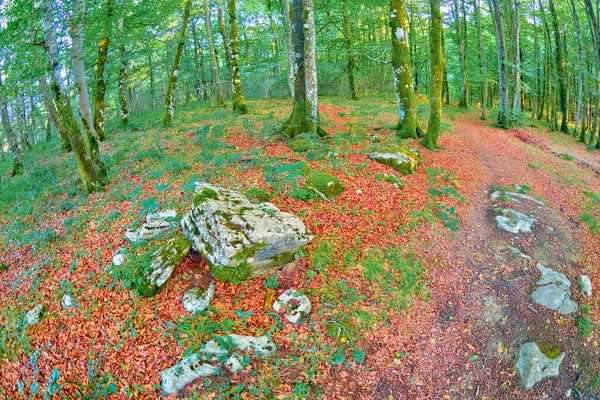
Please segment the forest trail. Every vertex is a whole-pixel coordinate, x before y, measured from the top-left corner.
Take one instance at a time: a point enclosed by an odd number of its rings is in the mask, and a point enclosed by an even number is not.
[[[371,375],[375,384],[363,389],[363,398],[457,398],[516,398],[520,399],[563,398],[568,391],[581,390],[584,376],[596,375],[600,360],[596,344],[582,338],[575,325],[575,317],[563,316],[534,304],[529,298],[538,276],[537,262],[567,275],[572,282],[573,297],[580,305],[583,300],[576,282],[580,274],[590,274],[599,263],[597,241],[578,220],[572,202],[581,197],[581,187],[599,190],[600,180],[587,166],[565,162],[547,149],[551,146],[572,151],[575,146],[550,143],[529,129],[502,131],[491,127],[489,122],[479,120],[475,114],[457,114],[453,127],[454,134],[446,137],[445,150],[436,154],[436,159],[443,158],[440,165],[453,165],[461,183],[461,192],[465,197],[464,205],[458,213],[462,227],[454,240],[435,239],[426,250],[430,259],[440,260],[440,265],[430,269],[430,302],[413,306],[406,319],[395,320],[390,328],[371,337],[376,356],[393,361]],[[520,346],[534,340],[543,350],[551,353],[559,350],[567,352],[559,377],[544,380],[527,392],[521,389],[514,367]],[[544,206],[525,200],[505,205],[535,217],[537,221],[531,234],[512,235],[497,228],[493,221],[494,211],[501,201],[489,199],[494,187],[510,187],[514,184],[531,187],[530,195],[547,200]],[[575,187],[564,180],[573,172],[582,185]],[[534,259],[528,260],[512,253],[507,246],[515,247]],[[588,162],[599,163],[598,154],[587,154]],[[600,278],[596,272],[591,281],[597,282]]]

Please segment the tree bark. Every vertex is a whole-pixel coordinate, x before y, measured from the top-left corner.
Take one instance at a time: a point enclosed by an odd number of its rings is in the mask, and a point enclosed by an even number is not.
[[[293,99],[294,97],[295,78],[294,69],[294,60],[292,38],[291,11],[289,0],[283,0],[283,6],[284,20],[286,40],[286,55],[288,78],[288,83],[290,90],[290,94]]]
[[[425,136],[419,125],[416,109],[416,99],[414,91],[412,71],[410,55],[410,48],[408,40],[408,30],[409,24],[405,1],[403,0],[390,0],[390,20],[389,24],[392,32],[392,56],[391,63],[393,69],[397,101],[398,113],[398,123],[397,128],[401,138],[416,138]]]
[[[582,107],[583,97],[583,86],[584,58],[583,47],[576,5],[574,0],[570,0],[571,9],[576,33],[578,48],[579,65],[578,84],[578,90],[576,110],[574,131],[573,132],[573,136],[577,136],[578,129],[581,118]]]
[[[90,153],[85,140],[80,130],[75,117],[71,108],[67,94],[61,83],[60,70],[56,43],[54,23],[52,20],[52,2],[49,0],[45,0],[42,5],[44,15],[45,47],[48,64],[48,69],[51,80],[50,91],[60,119],[64,126],[71,144],[78,168],[85,190],[89,193],[102,190],[105,182],[100,175],[98,167],[94,162],[94,155]]]
[[[324,136],[325,132],[319,127],[318,106],[318,99],[315,50],[315,44],[316,35],[314,23],[314,5],[313,0],[292,0],[292,14],[291,12],[295,79],[293,109],[291,115],[281,129],[282,133],[290,139],[299,134],[306,133],[315,137]]]
[[[31,151],[32,147],[30,142],[26,120],[26,109],[25,104],[22,93],[21,88],[17,87],[15,91],[16,97],[16,102],[14,110],[14,115],[15,113],[19,134],[20,132],[19,139],[20,140],[23,152]]]
[[[223,12],[223,6],[222,2],[226,0],[216,0],[217,8],[217,12],[219,31],[221,35],[223,41],[223,45],[225,57],[225,61],[230,78],[231,76],[231,63],[230,65],[231,57],[230,40],[228,35]]]
[[[11,177],[21,173],[23,169],[23,163],[20,151],[17,143],[17,139],[11,126],[8,112],[7,105],[2,87],[2,81],[0,75],[0,121],[5,138],[6,137],[13,160],[13,168],[11,172]]]
[[[492,15],[494,26],[495,35],[497,47],[497,51],[499,75],[499,99],[498,118],[496,124],[499,127],[507,129],[511,127],[510,111],[508,108],[508,82],[506,37],[504,31],[504,27],[501,9],[498,0],[488,0],[490,4],[490,8]]]
[[[550,13],[552,18],[555,43],[555,53],[557,73],[558,77],[560,102],[560,108],[562,115],[561,127],[560,131],[569,134],[567,123],[568,112],[567,111],[567,95],[566,76],[563,55],[563,46],[561,42],[561,37],[559,27],[559,23],[555,7],[553,0],[548,0],[549,2]]]
[[[245,114],[248,112],[246,102],[243,96],[239,64],[238,41],[238,30],[235,0],[227,0],[227,10],[229,18],[229,31],[230,39],[229,43],[230,55],[230,59],[229,63],[230,67],[232,83],[232,103],[234,113],[239,114]]]
[[[461,22],[459,8],[457,0],[453,0],[454,4],[454,12],[458,51],[460,74],[461,96],[459,107],[467,108],[469,107],[467,75],[466,68],[466,44],[465,40],[466,38],[463,34],[463,30],[461,26]]]
[[[163,127],[171,127],[173,124],[173,118],[175,107],[175,101],[174,97],[177,84],[180,65],[182,55],[185,44],[185,37],[191,10],[192,0],[187,0],[185,5],[179,39],[173,63],[165,97],[165,114],[163,120]]]
[[[93,125],[98,138],[102,142],[105,138],[104,122],[105,108],[106,80],[106,67],[108,60],[108,52],[109,48],[112,22],[112,18],[114,11],[114,0],[106,0],[106,13],[105,28],[102,32],[98,46],[96,63],[95,68],[94,108],[93,115]]]
[[[62,145],[62,149],[67,153],[73,150],[68,136],[68,132],[60,119],[58,111],[50,93],[45,77],[40,77],[39,82],[40,89],[44,103],[49,119],[55,127],[59,135]]]
[[[214,82],[216,89],[217,103],[221,108],[225,105],[221,88],[218,65],[216,55],[212,33],[210,19],[210,10],[208,0],[204,0],[205,24],[209,49],[212,72]]]
[[[440,148],[439,143],[439,138],[441,131],[442,90],[443,78],[446,63],[443,56],[442,41],[442,15],[440,7],[440,0],[429,0],[430,6],[431,16],[429,37],[430,45],[431,70],[429,99],[430,105],[430,115],[428,125],[427,134],[421,143],[430,150]]]
[[[353,39],[352,32],[350,24],[350,19],[347,6],[347,0],[342,0],[343,31],[346,43],[347,55],[347,71],[350,90],[352,100],[358,100],[358,96],[356,88],[355,81],[354,71],[356,68],[356,61],[353,52]]]
[[[513,99],[511,115],[511,125],[518,124],[519,115],[521,108],[522,94],[521,87],[520,54],[520,13],[519,15],[520,0],[514,0],[514,8],[512,13],[513,23],[512,21],[513,35],[512,39],[513,53]]]
[[[482,84],[482,111],[480,119],[485,120],[487,119],[486,115],[487,107],[487,94],[488,90],[487,71],[485,48],[482,31],[480,11],[479,0],[473,0],[477,29],[479,49],[480,63],[482,74],[483,83]]]
[[[203,50],[198,38],[196,27],[196,21],[191,21],[190,26],[192,33],[194,44],[194,57],[196,69],[196,75],[195,79],[196,89],[196,100],[204,100],[208,99],[208,94],[203,56]]]
[[[129,113],[127,101],[127,61],[126,57],[125,44],[122,42],[119,47],[120,59],[120,64],[118,80],[118,95],[120,110],[120,119],[122,125],[127,125],[129,120]],[[124,27],[124,19],[122,16],[119,20],[119,31],[122,31]]]

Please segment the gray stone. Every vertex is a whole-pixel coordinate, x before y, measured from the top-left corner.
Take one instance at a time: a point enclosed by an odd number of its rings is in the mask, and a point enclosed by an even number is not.
[[[236,356],[232,356],[227,359],[227,360],[225,364],[230,369],[232,373],[236,373],[241,372],[244,368]]]
[[[183,360],[169,369],[162,371],[161,376],[161,382],[163,395],[167,396],[173,394],[178,394],[186,385],[199,378],[216,374],[218,369],[210,364],[202,362],[200,355],[195,354]]]
[[[516,369],[524,389],[528,390],[534,387],[537,383],[546,378],[555,377],[559,375],[559,368],[565,356],[565,352],[553,360],[540,351],[536,343],[530,342],[525,344],[521,347],[516,365]]]
[[[511,233],[518,234],[518,233],[531,232],[533,224],[536,220],[535,218],[526,215],[522,213],[512,209],[503,209],[500,214],[495,218],[499,228]]]
[[[174,269],[187,254],[190,248],[190,243],[184,236],[179,236],[169,240],[159,248],[153,255],[153,260],[149,269],[149,274],[146,279],[146,284],[142,292],[138,286],[138,292],[145,296],[153,296],[162,289],[172,274]]]
[[[564,315],[568,315],[576,312],[578,308],[578,306],[576,302],[571,299],[571,298],[567,297],[563,303],[557,310],[560,314]]]
[[[34,325],[38,324],[41,320],[45,311],[45,307],[41,304],[38,304],[26,313],[25,318],[25,324],[28,325]]]
[[[548,308],[552,310],[558,310],[563,304],[568,297],[568,293],[561,287],[560,287],[555,284],[549,284],[551,285],[540,286],[532,293],[531,297],[532,301],[544,307]]]
[[[582,293],[586,296],[592,296],[592,283],[590,278],[586,275],[582,275],[578,280],[579,286]]]
[[[491,199],[495,200],[499,199],[503,195],[509,198],[507,199],[515,202],[522,203],[518,200],[514,198],[516,197],[530,201],[540,205],[545,205],[543,201],[531,196],[519,193],[508,191],[501,191],[500,190],[493,192],[490,196]]]
[[[69,294],[64,294],[61,300],[61,305],[63,309],[66,309],[74,306],[74,301],[71,295]]]
[[[400,172],[405,175],[409,175],[414,173],[419,163],[419,154],[417,150],[406,148],[396,152],[379,152],[371,153],[368,157],[374,161],[390,167]]]
[[[154,224],[152,223],[167,221],[173,219],[177,217],[177,213],[175,210],[169,209],[170,210],[159,211],[161,212],[151,213],[147,214],[146,219],[147,223],[150,224]]]
[[[162,234],[172,231],[172,226],[170,222],[163,220],[154,220],[150,223],[146,223],[140,228],[136,230],[127,230],[125,234],[126,238],[131,242],[136,243],[143,241],[150,241],[154,240]]]
[[[308,233],[304,224],[294,215],[280,211],[277,207],[269,203],[253,204],[239,192],[221,188],[205,183],[197,183],[192,210],[181,219],[181,227],[184,233],[192,243],[192,247],[202,255],[211,266],[211,273],[220,280],[228,281],[242,281],[250,277],[257,276],[279,267],[292,260],[295,253],[307,244],[313,237]]]
[[[275,343],[270,335],[265,335],[258,337],[239,335],[231,334],[226,336],[223,338],[233,345],[238,351],[245,352],[250,352],[255,355],[263,357],[269,357],[276,354],[277,348]]]
[[[209,286],[203,290],[199,287],[195,287],[191,289],[184,294],[182,302],[184,307],[188,312],[195,313],[203,311],[208,308],[209,305],[213,298],[215,290],[215,285],[211,282]]]
[[[529,256],[525,254],[515,247],[509,246],[506,247],[515,255],[517,255],[523,258],[528,260],[532,260],[532,257]]]
[[[285,315],[286,319],[293,324],[298,323],[301,318],[309,314],[312,308],[310,300],[305,295],[294,289],[288,289],[273,303],[273,310],[278,313],[283,308],[288,311]]]
[[[124,248],[120,248],[114,255],[112,260],[112,264],[116,266],[122,266],[126,261],[127,260],[126,251]]]
[[[555,284],[558,286],[563,288],[563,290],[570,291],[571,283],[569,279],[564,274],[556,272],[551,269],[544,266],[538,263],[537,266],[538,269],[541,273],[541,279],[537,281],[537,285]]]

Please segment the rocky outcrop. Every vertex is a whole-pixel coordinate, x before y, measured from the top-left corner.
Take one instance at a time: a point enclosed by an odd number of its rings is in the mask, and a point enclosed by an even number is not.
[[[526,215],[522,213],[512,209],[502,209],[499,216],[498,214],[495,218],[498,228],[502,229],[508,232],[516,234],[521,233],[527,232],[531,232],[533,225],[536,220],[535,218]]]
[[[137,289],[140,294],[147,297],[153,296],[160,292],[171,276],[175,268],[187,254],[190,248],[190,243],[186,238],[181,235],[169,240],[161,246],[153,253],[150,267],[142,285],[138,285]]]
[[[271,203],[261,203],[253,204],[239,192],[218,187],[205,183],[197,183],[192,210],[181,219],[181,228],[193,247],[211,266],[211,271],[216,278],[222,281],[240,282],[282,266],[293,259],[295,253],[307,244],[313,238],[307,231],[305,226],[296,216],[281,211]]]
[[[559,375],[559,368],[565,356],[565,352],[553,359],[548,357],[540,351],[536,343],[532,342],[528,342],[521,347],[516,365],[516,369],[521,381],[523,388],[527,390],[533,388],[535,384],[546,378],[555,377]]]
[[[176,394],[183,389],[186,385],[199,378],[215,374],[218,372],[218,368],[208,363],[203,362],[201,356],[197,354],[194,354],[161,373],[161,382],[163,395],[168,396],[172,394]]]
[[[174,226],[174,220],[178,214],[173,210],[166,210],[164,211],[147,215],[146,219],[146,223],[136,230],[127,230],[125,234],[126,238],[132,243],[136,243],[144,241],[151,241],[156,239],[161,235],[173,231]]]
[[[571,299],[571,283],[565,275],[554,271],[540,264],[536,264],[541,273],[541,278],[535,283],[539,286],[531,295],[531,300],[537,304],[552,310],[555,310],[564,315],[574,313],[577,309],[577,304]]]

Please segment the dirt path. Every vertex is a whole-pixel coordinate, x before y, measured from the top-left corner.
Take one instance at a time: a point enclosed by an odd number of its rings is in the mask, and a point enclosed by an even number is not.
[[[599,358],[597,349],[581,337],[575,326],[575,318],[562,316],[532,303],[529,296],[539,275],[535,266],[538,262],[566,274],[574,284],[572,290],[575,301],[582,301],[576,282],[580,273],[590,273],[598,262],[598,253],[590,245],[594,240],[587,228],[577,221],[577,207],[572,205],[580,197],[582,188],[599,189],[600,181],[591,170],[579,165],[568,164],[548,151],[543,141],[532,146],[522,139],[537,134],[529,131],[499,131],[472,115],[458,115],[453,128],[455,133],[445,138],[446,151],[435,154],[435,165],[454,165],[463,186],[461,192],[467,198],[459,214],[462,227],[456,238],[447,242],[442,237],[432,243],[426,256],[441,263],[430,269],[430,301],[413,307],[407,317],[396,320],[389,329],[375,333],[370,340],[376,349],[374,357],[389,360],[388,366],[370,373],[376,384],[362,393],[364,398],[477,398],[563,398],[567,390],[588,387],[598,372]],[[521,344],[535,340],[545,351],[566,351],[559,378],[544,380],[529,391],[522,390],[513,367]],[[500,230],[493,225],[494,208],[508,206],[535,217],[537,221],[531,234],[514,235]],[[529,185],[532,195],[548,201],[545,206],[530,202],[504,204],[489,198],[493,186],[509,187],[514,184]],[[513,255],[508,244],[533,257],[532,261]],[[573,172],[582,180],[576,185],[568,184],[563,178]],[[591,154],[590,161],[598,163],[599,156]],[[597,398],[588,392],[585,398]]]

